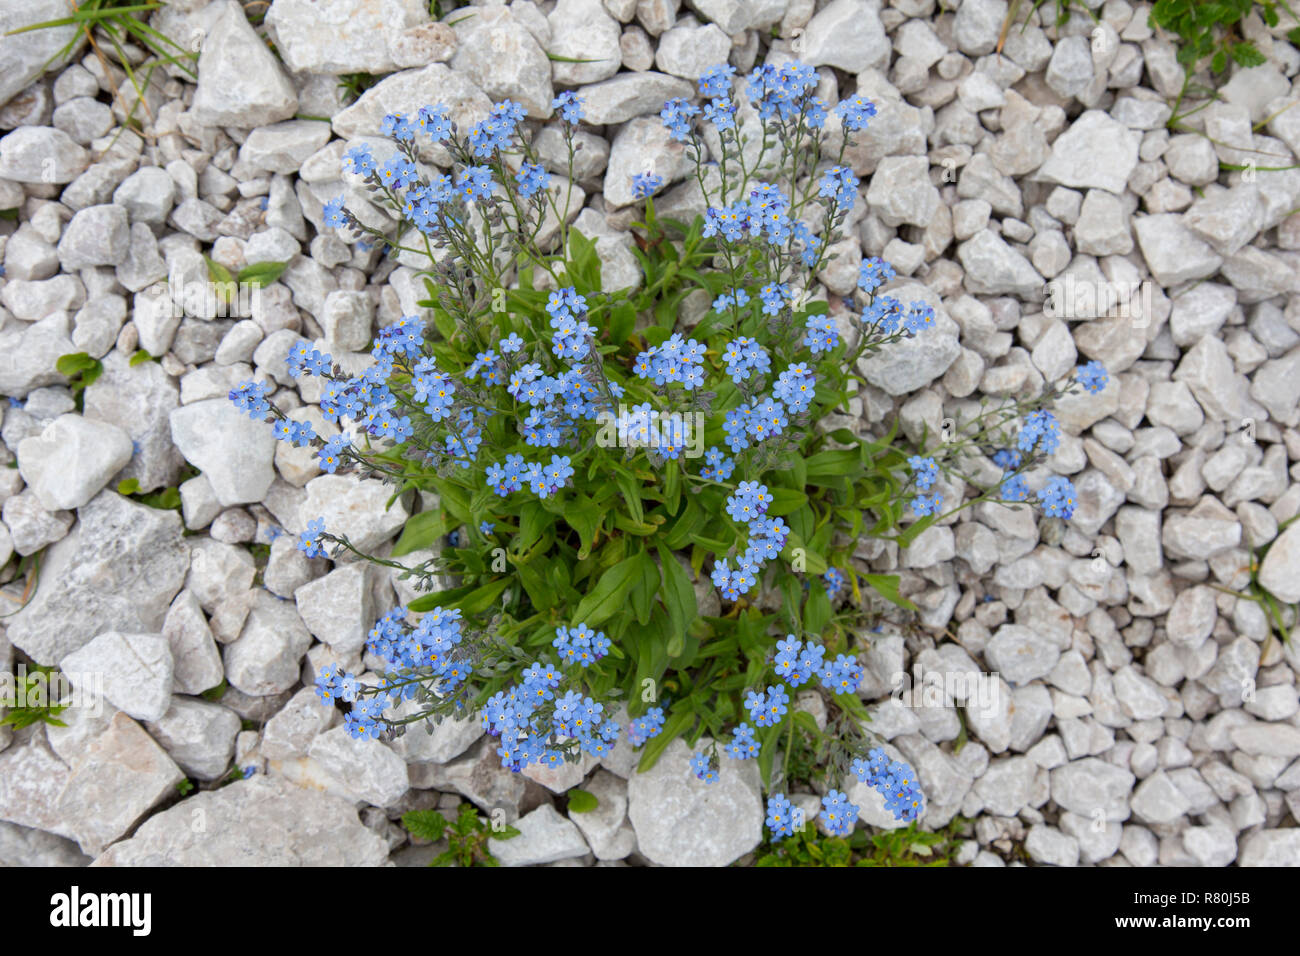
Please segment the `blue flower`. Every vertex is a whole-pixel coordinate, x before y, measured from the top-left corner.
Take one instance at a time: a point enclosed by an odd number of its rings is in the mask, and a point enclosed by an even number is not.
[[[845,129],[851,131],[859,131],[867,127],[869,120],[876,115],[877,109],[874,103],[859,94],[847,99],[843,100],[836,106],[835,111],[841,118]]]
[[[835,166],[825,172],[819,184],[819,197],[830,198],[838,211],[847,212],[853,208],[860,182],[849,167]]]
[[[796,830],[801,828],[802,819],[795,820],[802,815],[800,810],[794,807],[787,797],[782,794],[774,794],[769,797],[766,809],[767,814],[765,823],[772,835],[773,840],[779,841],[791,836]]]
[[[833,836],[847,836],[851,833],[858,818],[859,808],[848,801],[846,795],[837,790],[832,789],[822,799],[823,809],[818,817]]]
[[[519,186],[520,195],[527,198],[546,188],[550,181],[550,174],[544,170],[540,164],[530,163],[524,163],[515,178]]]
[[[480,533],[486,536],[492,534],[495,527],[495,524],[485,520],[480,523],[479,528]]]
[[[1090,393],[1097,393],[1104,389],[1109,379],[1109,375],[1103,364],[1097,361],[1091,361],[1077,368],[1075,379]]]
[[[628,739],[634,747],[640,746],[648,740],[658,735],[662,729],[665,722],[665,716],[662,707],[655,706],[648,709],[645,714],[632,719],[627,729]]]
[[[831,567],[822,575],[828,598],[833,599],[842,591],[846,583],[845,575],[837,568]]]
[[[708,98],[727,97],[731,89],[732,79],[736,72],[734,67],[725,63],[714,66],[703,73],[698,80],[698,86],[701,97]]]
[[[664,126],[669,129],[673,139],[683,143],[689,138],[691,118],[699,114],[699,109],[682,98],[674,98],[667,101],[661,111],[660,116]]]
[[[300,534],[297,547],[307,558],[325,557],[326,553],[322,544],[322,537],[326,531],[323,517],[309,521],[306,530]]]
[[[876,748],[869,752],[867,759],[858,758],[853,761],[850,768],[857,778],[879,792],[885,799],[885,808],[891,812],[897,820],[909,822],[918,818],[922,805],[922,794],[912,768],[907,764],[891,760],[882,749]]]
[[[690,761],[690,768],[697,778],[707,783],[711,784],[717,781],[718,777],[717,771],[713,767],[709,758],[705,754],[697,752],[692,757]]]
[[[512,332],[508,337],[499,343],[502,353],[518,353],[523,346],[524,342],[516,333]]]
[[[644,199],[654,194],[663,184],[663,178],[649,171],[633,176],[633,194],[635,199]]]
[[[1075,510],[1077,494],[1073,484],[1066,478],[1059,476],[1053,476],[1037,494],[1038,499],[1046,515],[1069,519]]]
[[[1015,475],[1002,482],[1000,493],[1003,500],[1016,501],[1023,501],[1028,499],[1030,493],[1023,476]]]
[[[839,336],[833,320],[827,315],[819,315],[813,314],[808,316],[805,323],[806,333],[803,343],[815,354],[820,352],[833,350],[839,341]]]
[[[1005,471],[1009,470],[1013,470],[1019,467],[1022,461],[1022,456],[1020,452],[1012,449],[999,449],[992,457],[993,463]]]
[[[553,109],[557,110],[563,120],[573,125],[577,125],[584,115],[584,101],[571,91],[564,91],[553,99],[551,105]]]
[[[1020,450],[1030,453],[1037,445],[1044,453],[1051,454],[1059,446],[1060,436],[1059,422],[1051,412],[1042,409],[1032,411],[1026,416],[1026,420],[1018,435],[1017,444]]]
[[[269,413],[270,405],[266,398],[268,387],[265,383],[250,381],[243,381],[229,392],[228,397],[240,410],[246,412],[254,421],[264,421]],[[17,400],[10,398],[11,404]],[[22,407],[20,403],[14,407]]]
[[[495,189],[495,185],[491,176],[491,170],[485,166],[468,166],[463,169],[458,176],[456,182],[457,188],[466,201],[473,201],[490,197]]]
[[[890,263],[880,257],[871,257],[863,260],[859,268],[858,288],[870,294],[887,282],[896,278],[896,271]]]
[[[338,196],[324,204],[322,212],[323,224],[328,228],[341,228],[347,226],[348,220],[344,206],[344,196]]]
[[[936,494],[932,496],[920,495],[916,496],[911,503],[912,508],[917,517],[928,515],[939,515],[942,511],[943,495]]]

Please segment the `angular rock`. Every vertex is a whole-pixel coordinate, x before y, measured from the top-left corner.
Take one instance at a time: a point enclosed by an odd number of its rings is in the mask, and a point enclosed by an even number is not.
[[[753,761],[723,761],[718,781],[708,786],[700,786],[688,767],[692,752],[682,740],[673,740],[650,771],[633,774],[628,783],[628,812],[641,853],[653,862],[668,866],[726,866],[754,848],[762,838],[763,811],[757,768]]]
[[[1034,178],[1070,187],[1104,189],[1119,196],[1124,193],[1129,177],[1137,165],[1141,134],[1129,129],[1100,110],[1088,110],[1078,117],[1070,127],[1055,139],[1050,157],[1039,169]]]
[[[98,866],[380,866],[387,858],[386,840],[359,822],[355,808],[339,797],[299,788],[279,779],[258,775],[216,790],[198,793],[176,806],[151,818],[129,839],[114,845],[94,862]],[[203,827],[193,825],[201,818]]]
[[[288,690],[297,683],[300,675],[300,661],[312,643],[311,633],[304,626],[294,606],[265,592],[258,592],[238,639],[223,648],[226,677],[230,684],[251,696],[268,696]]]
[[[198,81],[191,110],[195,119],[203,126],[229,126],[252,129],[291,118],[298,109],[298,99],[294,86],[284,74],[279,61],[249,24],[241,6],[234,0],[224,0],[202,45],[197,66]]]
[[[106,490],[78,511],[79,523],[74,531],[47,551],[42,571],[42,585],[24,608],[9,619],[8,636],[11,642],[41,664],[54,664],[105,630],[158,633],[170,603],[184,581],[190,558],[181,538],[181,521],[176,513],[142,506]]]
[[[56,418],[37,436],[24,439],[17,447],[19,471],[42,505],[51,511],[76,509],[88,503],[132,457],[132,441],[124,431],[114,425],[69,413]]]
[[[239,411],[228,399],[210,399],[185,405],[170,412],[169,419],[173,441],[184,458],[206,475],[220,504],[227,506],[259,501],[266,495],[275,477],[273,464],[276,442],[268,423],[254,421]]]
[[[489,838],[488,849],[502,866],[512,867],[540,865],[587,855],[589,849],[577,827],[569,820],[559,815],[552,805],[546,804],[516,821],[513,825],[520,834],[507,840]]]
[[[206,781],[219,779],[228,772],[235,751],[235,740],[241,728],[240,718],[234,711],[215,703],[175,695],[163,716],[145,725],[150,734],[187,775]]]
[[[161,634],[106,631],[60,661],[60,668],[73,686],[86,695],[100,692],[116,708],[139,720],[147,721],[160,719],[170,706],[173,683],[173,663],[168,642]]]

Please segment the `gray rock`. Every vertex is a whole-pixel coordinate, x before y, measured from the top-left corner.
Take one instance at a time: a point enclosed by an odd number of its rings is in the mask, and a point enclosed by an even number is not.
[[[72,329],[67,312],[57,311],[30,325],[10,323],[0,327],[0,393],[20,399],[33,389],[67,381],[55,368],[58,357],[74,352],[76,348],[70,337]]]
[[[165,222],[173,207],[175,195],[175,181],[164,169],[154,166],[144,166],[127,176],[113,193],[113,203],[125,209],[132,222],[159,225]]]
[[[282,780],[258,775],[216,790],[199,793],[172,808],[151,818],[129,839],[116,844],[94,862],[99,866],[379,866],[387,859],[386,840],[360,823],[354,808],[345,799],[296,787]]]
[[[175,792],[175,786],[183,777],[181,771],[136,722],[120,712],[89,728],[86,735],[65,741],[55,754],[42,734],[34,734],[24,746],[12,746],[0,756],[0,819],[55,833],[77,841],[84,852],[94,855],[129,831],[147,811]],[[66,713],[88,720],[82,711]]]
[[[240,148],[239,159],[254,169],[286,174],[296,174],[306,160],[329,142],[331,135],[331,125],[315,120],[288,120],[283,122],[253,129]]]
[[[1211,246],[1188,229],[1180,214],[1166,213],[1137,217],[1133,223],[1140,249],[1151,272],[1162,286],[1170,287],[1195,279],[1205,278],[1215,273],[1224,262]]]
[[[8,823],[0,823],[0,866],[10,867],[29,866],[54,867],[81,867],[91,862],[91,858],[82,853],[75,843],[52,833]]]
[[[1103,189],[1118,195],[1124,193],[1129,177],[1137,166],[1140,134],[1127,128],[1100,110],[1087,110],[1054,141],[1051,155],[1039,169],[1034,178],[1070,187]]]
[[[110,423],[125,431],[133,443],[134,453],[119,473],[119,479],[136,478],[142,491],[153,491],[173,484],[179,475],[182,459],[173,446],[169,415],[179,404],[179,389],[159,363],[150,362],[131,367],[124,355],[114,352],[104,357],[102,374],[84,393],[84,413],[87,419]]]
[[[1032,800],[1038,765],[1028,757],[1018,756],[990,762],[988,769],[974,785],[974,791],[982,799],[987,810],[996,815],[1009,817],[1018,815]]]
[[[731,40],[716,24],[698,25],[688,20],[661,35],[655,59],[657,68],[667,74],[689,80],[696,80],[710,68],[725,61],[731,49]]]
[[[6,6],[0,13],[0,105],[4,105],[49,70],[59,70],[78,54],[84,43],[79,25],[71,23],[12,35],[6,34],[35,24],[68,18],[75,7],[69,0],[32,0],[26,3]]]
[[[1132,811],[1139,820],[1152,824],[1168,824],[1177,820],[1189,811],[1191,804],[1170,777],[1163,771],[1159,771],[1143,781],[1133,793],[1131,801]]]
[[[254,421],[239,411],[228,399],[211,399],[185,405],[170,412],[169,419],[173,441],[184,458],[206,475],[220,504],[227,506],[259,501],[265,496],[274,478],[273,462],[276,442],[268,424]]]
[[[1107,821],[1122,822],[1130,816],[1129,798],[1136,778],[1128,771],[1095,757],[1087,757],[1050,771],[1051,799],[1062,808],[1091,819],[1095,810],[1100,810]]]
[[[466,26],[467,31],[451,61],[452,68],[463,73],[494,100],[510,99],[521,104],[528,112],[529,118],[546,119],[552,115],[552,64],[536,39],[504,6],[480,10]]]
[[[958,340],[959,327],[949,316],[938,295],[924,285],[912,283],[888,290],[888,294],[903,302],[922,301],[934,309],[936,318],[935,325],[916,337],[899,341],[858,362],[858,368],[871,384],[894,396],[902,395],[928,385],[943,374],[962,352]]]
[[[385,807],[394,805],[409,789],[406,762],[382,741],[354,738],[346,727],[338,726],[320,733],[310,744],[308,755],[338,783],[344,792],[373,805]]]
[[[74,687],[87,696],[100,691],[113,706],[139,720],[147,721],[160,719],[170,706],[173,683],[173,663],[168,642],[161,634],[106,631],[61,660],[60,668]]]
[[[197,598],[186,588],[180,592],[172,602],[162,625],[162,635],[168,642],[173,663],[173,689],[177,694],[196,695],[220,685],[224,675],[222,661],[206,619]]]
[[[1027,299],[1044,289],[1044,279],[1024,256],[1012,248],[991,229],[985,228],[957,247],[957,255],[966,273],[966,287],[976,294],[995,295],[1010,294]]]
[[[1259,584],[1285,604],[1300,601],[1300,523],[1288,527],[1270,546],[1259,569]]]
[[[344,655],[360,652],[377,615],[373,603],[375,575],[371,566],[363,561],[344,565],[298,588],[293,595],[300,615],[307,627],[316,638],[331,646],[336,653]]]
[[[620,27],[617,21],[610,17],[599,0],[559,0],[547,18],[552,37],[548,52],[552,55],[591,62],[553,62],[553,78],[556,85],[583,85],[606,79],[617,73],[621,64]]]
[[[620,73],[601,82],[582,87],[577,93],[584,101],[584,121],[592,125],[617,125],[638,116],[657,113],[669,98],[690,98],[694,93],[694,85],[679,78],[656,72]]]
[[[875,213],[887,226],[896,226],[906,223],[924,227],[931,223],[940,202],[939,192],[928,179],[929,160],[922,156],[883,157],[872,177],[865,199]]]
[[[267,696],[289,690],[298,682],[300,661],[312,642],[312,638],[292,604],[278,599],[266,592],[258,592],[238,639],[223,648],[226,678],[231,685],[252,696]]]
[[[191,110],[195,119],[204,126],[229,126],[251,129],[291,118],[298,109],[298,99],[294,86],[285,75],[276,57],[249,24],[240,5],[232,0],[225,1],[203,43],[197,66],[198,81]]]
[[[589,852],[588,846],[574,823],[558,814],[551,804],[546,804],[522,817],[513,824],[520,834],[507,840],[489,838],[488,849],[502,866],[512,867],[541,865],[584,856]]]
[[[170,602],[183,584],[189,564],[188,552],[181,540],[181,521],[175,513],[142,506],[106,490],[78,511],[78,528],[47,551],[42,572],[42,585],[27,606],[9,619],[8,636],[11,642],[41,664],[54,664],[105,630],[159,633]]]
[[[977,55],[992,53],[995,49],[1000,31],[1007,14],[1007,3],[1003,0],[965,0],[958,9],[953,24],[953,37],[961,51],[968,54]]]
[[[43,506],[51,511],[76,509],[88,503],[132,457],[132,442],[126,433],[116,426],[69,413],[56,418],[38,436],[24,439],[17,448],[20,473]]]
[[[20,183],[41,184],[46,185],[68,183],[80,176],[90,162],[91,155],[61,130],[40,126],[20,126],[0,139],[0,178]]]
[[[301,526],[323,517],[327,531],[347,538],[359,550],[370,552],[393,537],[401,528],[410,514],[400,498],[388,507],[388,500],[392,495],[391,487],[377,480],[326,474],[312,479],[306,486],[307,496],[298,509]]]
[[[1289,828],[1285,829],[1261,829],[1241,838],[1238,865],[1245,867],[1275,867],[1300,865],[1300,828]]]
[[[613,142],[605,178],[603,195],[607,206],[620,207],[636,202],[632,186],[633,176],[648,172],[662,177],[665,187],[685,175],[687,157],[684,145],[673,140],[668,131],[657,118],[636,118],[623,125]]]
[[[263,731],[258,751],[270,761],[293,760],[307,756],[313,740],[321,733],[338,723],[340,716],[339,711],[331,705],[322,703],[313,687],[304,687],[295,693],[286,705],[270,718]]]
[[[757,768],[753,761],[724,761],[717,782],[708,785],[696,779],[689,769],[691,751],[682,740],[674,740],[649,771],[633,774],[628,783],[628,811],[641,853],[653,862],[670,866],[726,866],[757,846],[762,836],[763,812]]]
[[[336,0],[327,4],[314,3],[309,0],[276,0],[267,12],[265,22],[272,31],[286,66],[295,73],[332,74],[362,73],[385,74],[410,63],[396,63],[390,48],[402,32],[428,23],[429,7],[415,0]]]
[[[175,695],[164,715],[146,725],[147,730],[186,774],[201,780],[217,780],[229,770],[235,750],[235,739],[241,728],[240,718],[234,711],[215,703]]]
[[[10,535],[10,543],[14,553],[23,556],[35,553],[47,545],[60,540],[66,536],[74,521],[73,514],[64,511],[50,512],[43,508],[32,492],[24,491],[5,498],[2,512],[3,522]]]
[[[1024,684],[1035,678],[1045,676],[1052,671],[1060,656],[1060,646],[1037,630],[1016,624],[1005,624],[998,629],[985,649],[985,659],[1005,680],[1014,685]]]
[[[857,74],[873,68],[883,70],[888,64],[891,45],[880,19],[878,6],[863,0],[833,0],[813,17],[800,38],[799,59],[814,66],[830,66]]]
[[[636,848],[635,833],[627,822],[627,781],[605,770],[596,771],[583,787],[599,801],[593,810],[580,813],[570,809],[568,818],[576,824],[597,860],[622,860]]]
[[[1079,852],[1078,841],[1073,837],[1042,823],[1032,826],[1026,836],[1024,847],[1031,859],[1038,863],[1057,866],[1074,866],[1078,864]]]

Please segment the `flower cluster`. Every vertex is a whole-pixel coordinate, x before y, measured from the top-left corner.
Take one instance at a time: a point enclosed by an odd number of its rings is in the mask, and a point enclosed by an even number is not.
[[[727,558],[715,559],[712,581],[728,600],[735,601],[741,596],[750,593],[757,584],[759,573],[767,562],[777,557],[785,546],[790,531],[782,519],[767,517],[766,510],[774,499],[765,486],[751,481],[741,481],[736,490],[726,499],[725,508],[727,515],[734,521],[744,526],[747,532],[746,547],[733,568]]]
[[[866,783],[884,797],[885,807],[897,820],[911,822],[920,815],[922,803],[922,794],[912,768],[906,764],[891,760],[882,749],[876,748],[869,753],[866,759],[859,758],[853,761],[851,769],[859,781]]]
[[[638,355],[633,367],[634,372],[639,378],[651,380],[658,386],[680,384],[688,391],[701,387],[704,382],[703,360],[706,349],[701,343],[686,338],[675,332],[662,345],[649,348]]]

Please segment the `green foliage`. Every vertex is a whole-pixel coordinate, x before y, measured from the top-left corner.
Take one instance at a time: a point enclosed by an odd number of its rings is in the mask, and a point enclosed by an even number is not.
[[[665,730],[644,748],[641,766],[646,770],[676,735],[720,732],[741,713],[743,690],[760,671],[770,648],[769,632],[818,634],[830,655],[848,651],[857,613],[835,614],[820,577],[830,566],[851,570],[851,551],[860,535],[891,538],[904,545],[933,522],[925,518],[900,531],[906,505],[906,459],[891,430],[875,441],[841,428],[828,435],[809,428],[794,447],[761,458],[757,475],[774,497],[767,513],[783,518],[791,530],[787,546],[759,586],[782,593],[782,608],[774,616],[740,608],[724,617],[701,617],[694,590],[708,556],[724,555],[740,541],[744,530],[725,514],[725,501],[734,485],[701,479],[673,460],[658,469],[616,447],[589,446],[574,458],[576,492],[569,500],[499,497],[466,471],[433,472],[395,452],[380,461],[401,471],[405,487],[437,493],[439,506],[410,517],[394,550],[394,557],[431,547],[453,529],[461,529],[460,545],[441,549],[440,571],[460,577],[461,586],[421,596],[408,605],[416,613],[441,606],[491,618],[498,641],[526,661],[549,650],[557,625],[581,622],[604,631],[614,644],[611,656],[588,672],[595,696],[623,696],[635,717],[665,693],[672,697]],[[709,267],[718,248],[702,236],[703,224],[654,219],[651,207],[635,252],[644,270],[645,283],[635,291],[602,292],[600,260],[593,242],[574,230],[555,266],[589,303],[589,322],[605,331],[602,354],[629,365],[639,351],[662,343],[676,329],[686,296],[702,288],[713,298],[731,280]],[[548,292],[535,286],[533,269],[523,269],[519,288],[502,291],[504,309],[476,317],[452,315],[431,279],[421,306],[431,309],[442,340],[431,347],[442,367],[464,367],[476,349],[463,328],[480,328],[490,341],[510,334],[513,317],[543,315]],[[736,331],[729,317],[710,311],[690,333],[717,355],[732,334],[763,335],[769,320],[756,300],[743,310]],[[809,420],[816,421],[850,401],[848,360],[824,363]],[[913,609],[899,592],[897,575],[871,574],[861,577],[875,594],[859,592],[856,574],[850,573],[854,602],[860,611],[876,599]],[[497,444],[527,455],[530,450],[503,416],[485,426]],[[724,445],[721,410],[706,420],[702,446]],[[800,329],[808,314],[826,314],[826,302],[810,302],[790,319]],[[485,694],[495,693],[515,677],[508,667],[489,680]],[[737,390],[725,381],[713,406],[726,408]],[[496,523],[495,534],[485,538],[476,529],[485,519]],[[656,688],[653,699],[642,697],[646,687]]]
[[[595,810],[600,805],[597,797],[589,792],[581,789],[574,789],[567,792],[568,810],[573,813],[586,813]]]
[[[192,781],[188,778],[184,778],[176,784],[176,788],[182,797],[188,796],[195,789]]]
[[[1154,26],[1175,34],[1181,39],[1177,57],[1189,75],[1193,73],[1206,59],[1210,59],[1210,71],[1216,74],[1224,72],[1231,61],[1245,68],[1265,63],[1265,57],[1252,42],[1240,36],[1238,24],[1257,8],[1260,16],[1270,28],[1280,23],[1279,7],[1296,22],[1296,16],[1286,0],[1163,0],[1157,0],[1150,13],[1150,22]]]
[[[96,381],[103,372],[103,363],[84,352],[65,354],[56,360],[56,371],[69,379],[69,383],[78,412],[83,409],[84,399],[83,391]]]
[[[495,833],[470,802],[461,803],[455,822],[449,822],[438,810],[420,810],[407,812],[402,817],[402,824],[411,835],[428,842],[436,842],[444,838],[448,841],[448,849],[442,852],[430,862],[429,866],[498,866],[497,862],[488,849],[488,839],[505,840],[519,835],[519,830],[509,826]]]
[[[156,492],[148,493],[141,493],[138,478],[127,478],[118,483],[117,492],[122,495],[131,497],[143,504],[161,510],[178,510],[181,506],[181,500],[179,489],[175,487],[168,487]]]
[[[215,287],[215,292],[219,301],[231,302],[239,285],[247,285],[253,288],[261,288],[278,280],[288,265],[284,262],[263,262],[246,266],[236,274],[232,274],[228,268],[205,255],[209,276]]]
[[[338,78],[338,87],[345,103],[352,103],[366,91],[378,83],[382,77],[362,72],[356,73],[340,74]]]
[[[145,90],[149,87],[158,66],[168,65],[178,68],[193,81],[197,80],[197,50],[187,49],[148,24],[148,18],[154,11],[164,8],[161,2],[133,2],[129,0],[82,0],[70,6],[70,16],[28,25],[8,32],[9,36],[40,30],[72,26],[76,28],[70,40],[47,61],[47,65],[67,57],[82,42],[87,43],[108,73],[119,69],[125,73],[135,93],[135,101],[127,105],[119,90],[118,102],[129,126],[135,123],[134,110],[145,101]],[[147,58],[142,64],[137,53],[140,48],[146,52]]]
[[[147,362],[156,360],[157,359],[144,349],[138,349],[131,357],[128,361],[128,367],[135,367]]]
[[[856,830],[847,838],[825,836],[811,824],[783,841],[765,844],[754,864],[759,867],[842,867],[847,866],[870,867],[938,867],[949,866],[962,841],[956,834],[964,821],[958,817],[940,832],[921,831],[915,823],[901,829],[871,833],[864,829]]]
[[[14,693],[12,700],[13,706],[9,707],[0,718],[0,725],[20,729],[39,722],[60,727],[66,726],[58,717],[67,707],[51,700],[50,690],[51,676],[57,671],[54,667],[28,664],[23,675],[10,675],[12,682],[6,681],[4,687],[6,691],[12,686]],[[0,704],[7,704],[11,702],[0,697]]]

